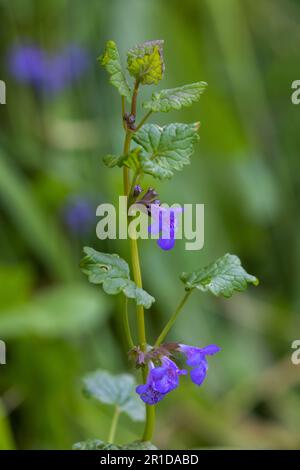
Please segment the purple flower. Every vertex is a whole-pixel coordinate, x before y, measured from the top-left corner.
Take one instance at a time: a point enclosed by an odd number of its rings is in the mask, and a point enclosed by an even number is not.
[[[154,389],[162,393],[168,393],[176,388],[179,384],[179,375],[184,375],[188,372],[180,369],[173,361],[166,357],[163,357],[161,361],[162,365],[151,370],[151,377]]]
[[[79,196],[72,196],[67,203],[64,208],[64,219],[70,231],[75,234],[82,234],[87,233],[90,229],[93,221],[95,217],[95,210],[91,201],[83,197]]]
[[[199,348],[182,344],[180,344],[179,349],[186,357],[186,364],[193,368],[190,372],[191,379],[196,385],[200,386],[204,381],[206,377],[208,368],[208,363],[206,357],[208,355],[213,355],[220,351],[219,347],[215,345],[210,345],[203,348]]]
[[[136,391],[144,402],[151,405],[159,402],[171,391],[178,387],[179,383],[179,376],[188,373],[184,370],[181,370],[173,361],[166,357],[161,358],[161,366],[155,368],[152,362],[149,362],[149,372],[146,384],[140,385],[136,388]]]
[[[86,50],[75,44],[70,44],[61,50],[51,55],[45,50],[37,45],[28,43],[30,44],[16,45],[10,49],[8,57],[8,66],[10,74],[19,82],[31,85],[38,91],[54,94],[62,90],[79,78],[84,73],[88,66],[89,59]]]
[[[178,214],[182,213],[182,207],[171,208],[167,208],[160,206],[157,204],[151,204],[151,214],[153,221],[149,228],[149,232],[154,235],[160,234],[160,238],[156,241],[159,247],[166,251],[173,249],[175,244],[175,235],[177,227],[177,218]]]
[[[146,404],[153,405],[157,404],[160,401],[164,398],[166,394],[161,393],[155,390],[148,384],[143,384],[145,385],[140,385],[136,387],[136,391],[140,396],[140,397]]]
[[[78,80],[88,67],[88,57],[85,50],[77,45],[72,44],[65,47],[63,50],[48,58],[48,67],[45,74],[45,80],[44,85],[46,90],[55,93],[60,91],[70,84]]]

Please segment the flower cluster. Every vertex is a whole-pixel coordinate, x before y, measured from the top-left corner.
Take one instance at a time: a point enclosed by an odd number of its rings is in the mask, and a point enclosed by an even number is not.
[[[144,402],[150,405],[154,405],[160,401],[170,392],[178,387],[179,383],[179,376],[188,374],[187,370],[179,368],[175,362],[166,356],[162,356],[160,360],[160,365],[156,367],[151,359],[148,363],[148,367],[149,371],[146,384],[140,385],[136,388],[136,391]],[[199,348],[183,344],[178,344],[177,351],[183,353],[186,359],[186,365],[191,367],[190,376],[193,383],[199,386],[202,384],[206,377],[208,368],[207,356],[213,355],[220,351],[219,347],[215,345],[210,345],[203,348]]]

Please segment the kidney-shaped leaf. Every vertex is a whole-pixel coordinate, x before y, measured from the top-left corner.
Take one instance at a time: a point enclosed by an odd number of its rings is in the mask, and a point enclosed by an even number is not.
[[[190,163],[190,157],[193,152],[193,146],[199,139],[198,131],[199,127],[199,123],[186,124],[178,123],[173,123],[163,127],[153,124],[145,124],[133,137],[134,141],[141,146],[141,150],[139,156],[142,168],[144,172],[160,179],[165,179],[170,178],[174,175],[174,170],[181,170],[183,166]]]
[[[77,443],[73,445],[73,450],[158,450],[151,442],[147,441],[135,441],[131,443],[122,445],[112,444],[96,439],[90,440]]]
[[[145,407],[135,392],[136,384],[135,378],[129,374],[125,374],[113,375],[107,371],[99,370],[89,374],[83,379],[85,393],[88,397],[92,397],[102,403],[117,406],[121,412],[126,413],[133,421],[144,421],[145,417]]]
[[[78,442],[76,443],[72,446],[73,450],[120,450],[120,447],[117,445],[102,441],[103,440],[94,439],[90,439],[90,440]]]
[[[122,293],[129,298],[135,299],[137,305],[142,305],[146,308],[150,308],[155,299],[143,289],[138,287],[130,278],[129,266],[125,261],[116,254],[101,253],[89,247],[85,247],[83,252],[87,255],[82,260],[80,264],[83,273],[87,275],[90,282],[94,284],[102,284],[104,290],[107,294],[114,295]]]
[[[250,283],[256,286],[259,281],[255,276],[248,274],[242,266],[239,258],[235,255],[230,254],[226,254],[214,262],[205,267],[189,273],[182,273],[181,280],[185,283],[187,291],[196,288],[204,292],[208,291],[217,296],[221,295],[227,298],[232,296],[235,291],[243,291],[247,288],[247,284]]]

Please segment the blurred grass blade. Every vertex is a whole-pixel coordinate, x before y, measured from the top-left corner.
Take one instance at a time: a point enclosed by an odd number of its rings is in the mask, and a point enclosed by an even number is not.
[[[108,305],[107,301],[102,294],[88,286],[76,284],[65,287],[53,287],[38,295],[30,302],[19,307],[2,312],[0,316],[0,335],[3,339],[20,337],[32,335],[36,335],[44,337],[60,337],[68,335],[82,335],[84,331],[88,331],[102,323],[107,316],[108,310]]]
[[[30,188],[20,173],[18,174],[0,149],[0,191],[1,203],[15,224],[16,228],[22,235],[32,250],[51,273],[58,279],[65,279],[72,278],[72,263],[71,253],[66,241],[56,225],[54,220],[50,220],[45,215],[35,200]]]
[[[0,400],[0,450],[14,450],[15,448],[9,422],[6,415],[2,402]]]

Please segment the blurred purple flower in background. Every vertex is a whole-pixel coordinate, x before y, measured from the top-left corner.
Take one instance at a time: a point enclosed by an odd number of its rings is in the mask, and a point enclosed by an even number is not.
[[[11,75],[19,82],[33,86],[38,91],[53,94],[58,93],[80,78],[87,69],[89,64],[89,55],[86,49],[76,44],[69,44],[59,51],[52,54],[39,46],[32,43],[20,45],[15,45],[9,50],[8,57],[8,68]]]
[[[96,207],[88,198],[80,196],[71,196],[68,200],[63,209],[63,217],[66,224],[71,233],[76,235],[80,235],[85,234],[89,232],[95,220]]]

